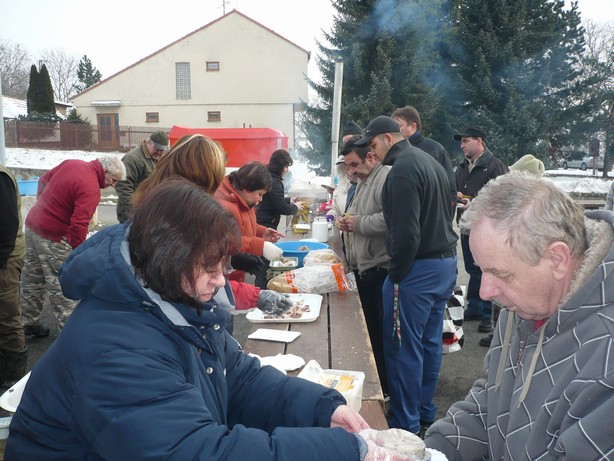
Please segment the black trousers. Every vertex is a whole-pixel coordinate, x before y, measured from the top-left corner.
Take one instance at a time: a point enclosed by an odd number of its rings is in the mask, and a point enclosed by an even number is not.
[[[383,346],[383,303],[382,288],[389,271],[380,267],[376,267],[364,271],[362,275],[355,271],[357,286],[371,342],[380,381],[384,394],[388,394],[387,383],[387,375],[385,365]]]

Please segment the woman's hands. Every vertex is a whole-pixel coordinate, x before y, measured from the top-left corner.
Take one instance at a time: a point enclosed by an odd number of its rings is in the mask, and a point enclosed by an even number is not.
[[[348,432],[357,433],[364,429],[369,429],[368,425],[361,415],[347,405],[341,405],[336,408],[331,418],[331,427],[340,427],[348,431]]]
[[[266,228],[262,236],[263,239],[268,242],[275,243],[284,236],[283,234],[278,232],[274,229],[270,228]]]

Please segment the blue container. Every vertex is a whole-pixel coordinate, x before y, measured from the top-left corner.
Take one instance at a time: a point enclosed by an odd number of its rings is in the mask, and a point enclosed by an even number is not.
[[[313,250],[322,249],[326,249],[330,247],[327,244],[318,242],[306,241],[282,241],[274,244],[283,250],[283,256],[288,257],[298,257],[298,267],[303,267],[303,260],[309,251]],[[298,251],[298,247],[308,246],[310,250],[304,251]]]
[[[28,196],[36,196],[38,187],[38,179],[33,180],[19,180],[17,181],[21,196],[27,195]]]

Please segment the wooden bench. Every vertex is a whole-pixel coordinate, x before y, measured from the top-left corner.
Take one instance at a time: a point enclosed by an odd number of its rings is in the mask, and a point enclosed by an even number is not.
[[[362,397],[361,414],[373,429],[387,429],[388,427],[384,413],[384,401],[366,324],[357,291],[324,293],[320,314],[316,321],[305,323],[269,323],[252,325],[251,333],[260,328],[300,331],[301,335],[291,343],[274,342],[248,339],[245,345],[246,352],[253,353],[263,357],[281,354],[292,354],[302,357],[306,362],[314,358],[323,368],[360,371],[365,373]],[[341,256],[341,243],[337,232],[333,231],[327,244]],[[287,240],[295,240],[304,236],[298,236],[290,231],[287,235]],[[298,375],[298,370],[288,374],[292,376]]]

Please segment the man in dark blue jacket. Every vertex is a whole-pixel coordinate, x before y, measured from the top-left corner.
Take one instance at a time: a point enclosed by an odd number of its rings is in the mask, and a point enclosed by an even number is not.
[[[436,410],[433,399],[442,358],[442,333],[444,309],[455,285],[457,268],[456,245],[458,238],[453,229],[450,206],[450,187],[445,170],[435,159],[423,151],[410,145],[400,132],[398,124],[391,117],[379,116],[372,120],[366,128],[364,137],[358,141],[357,145],[368,145],[384,165],[392,165],[382,190],[382,206],[387,229],[386,244],[390,259],[387,278],[383,286],[384,309],[383,321],[385,358],[390,398],[389,425],[419,434],[435,420]]]

